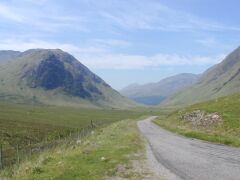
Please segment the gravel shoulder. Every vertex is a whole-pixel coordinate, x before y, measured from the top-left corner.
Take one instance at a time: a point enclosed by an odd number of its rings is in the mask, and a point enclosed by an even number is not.
[[[155,172],[160,174],[158,176],[163,176],[167,179],[206,180],[240,180],[240,149],[221,145],[214,144],[199,140],[186,138],[175,134],[165,130],[155,124],[151,122],[155,117],[151,117],[144,120],[138,122],[138,127],[140,131],[147,140],[149,144],[149,150],[154,156],[148,156],[149,161],[150,161]]]

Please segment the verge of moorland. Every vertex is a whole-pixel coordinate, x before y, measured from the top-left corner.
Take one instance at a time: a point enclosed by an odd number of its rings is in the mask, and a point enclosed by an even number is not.
[[[10,179],[99,179],[111,179],[115,177],[133,179],[141,179],[148,176],[150,179],[151,173],[145,168],[141,169],[133,167],[142,163],[145,157],[144,146],[144,141],[139,135],[135,120],[124,120],[112,124],[104,128],[97,129],[80,141],[80,140],[70,145],[63,145],[51,150],[44,152],[39,156],[35,156],[32,160],[28,160],[11,170],[6,170],[1,173],[1,176]]]
[[[240,147],[240,113],[239,109],[240,105],[240,94],[238,93],[232,95],[201,103],[193,105],[159,118],[154,121],[157,124],[166,129],[171,131],[191,138],[195,138],[213,142],[233,146]],[[190,113],[197,110],[200,110],[209,113],[218,113],[222,117],[222,121],[220,123],[214,124],[207,126],[201,127],[203,126],[194,127],[190,122],[184,121],[181,117],[187,113]]]

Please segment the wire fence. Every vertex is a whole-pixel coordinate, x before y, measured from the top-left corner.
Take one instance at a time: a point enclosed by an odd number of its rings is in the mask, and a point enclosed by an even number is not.
[[[79,141],[84,137],[95,129],[95,128],[104,126],[110,123],[93,123],[93,121],[91,121],[89,125],[81,129],[70,132],[69,134],[65,136],[61,136],[60,133],[58,138],[54,140],[48,141],[47,142],[47,137],[44,142],[34,143],[33,144],[30,140],[28,144],[29,145],[21,146],[18,143],[14,146],[9,147],[2,144],[0,144],[0,170],[2,170],[5,168],[10,167],[15,164],[19,165],[21,161],[25,160],[32,156],[32,155],[37,154],[46,150],[52,149],[60,145],[70,143],[74,141],[78,142]]]

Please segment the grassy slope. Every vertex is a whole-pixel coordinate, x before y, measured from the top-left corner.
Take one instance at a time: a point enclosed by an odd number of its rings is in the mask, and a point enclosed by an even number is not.
[[[176,93],[165,100],[161,105],[166,107],[167,106],[173,106],[180,107],[187,106],[206,101],[229,95],[233,93],[239,93],[240,81],[239,82],[240,74],[240,69],[239,71],[240,63],[240,48],[238,48],[225,58],[221,63],[214,66],[209,69],[202,74],[198,82],[192,86],[184,89]]]
[[[24,85],[20,85],[19,83],[22,72],[22,67],[26,64],[30,65],[28,66],[33,66],[33,64],[38,62],[31,61],[31,59],[21,59],[21,58],[16,61],[12,61],[6,64],[0,66],[0,100],[2,101],[4,100],[8,102],[19,103],[17,102],[24,103],[33,103],[37,104],[41,103],[50,105],[69,106],[73,106],[89,108],[93,108],[95,106],[94,105],[87,101],[79,98],[68,96],[67,96],[59,91],[60,90],[47,91],[37,88],[36,89],[30,88]],[[41,58],[36,58],[39,59]]]
[[[105,128],[96,130],[96,131],[81,141],[81,144],[76,144],[69,146],[65,146],[43,153],[40,157],[36,157],[30,161],[27,161],[14,169],[14,173],[11,179],[95,179],[99,180],[108,177],[119,176],[130,179],[141,179],[146,176],[146,174],[136,173],[132,171],[131,160],[138,160],[144,158],[144,156],[136,156],[139,152],[144,150],[144,145],[139,135],[136,125],[136,121],[132,120],[125,120],[113,124]],[[12,173],[8,171],[5,171],[1,173],[9,178]],[[118,169],[119,165],[125,168],[123,172]],[[101,160],[103,156],[106,160]]]
[[[20,56],[14,60],[0,66],[0,100],[3,101],[4,100],[8,102],[19,103],[29,103],[42,104],[63,106],[67,106],[89,108],[98,108],[99,106],[108,108],[112,107],[122,109],[127,109],[130,107],[136,107],[137,104],[126,98],[120,95],[118,92],[107,86],[104,86],[100,84],[93,84],[103,93],[104,97],[103,96],[98,99],[93,100],[81,98],[76,96],[72,96],[64,92],[60,89],[48,90],[47,91],[41,88],[30,88],[22,81],[22,77],[26,69],[36,68],[40,62],[47,54],[47,50],[39,50],[39,52]],[[50,50],[58,54],[58,50]]]
[[[172,113],[166,117],[160,118],[154,122],[167,129],[189,137],[201,139],[218,143],[226,144],[240,147],[240,113],[239,109],[240,105],[240,94],[238,93],[215,100],[197,104],[193,105],[182,110],[177,112]],[[190,124],[181,121],[179,117],[183,114],[187,112],[191,112],[195,110],[204,110],[208,112],[217,112],[221,114],[223,118],[223,123],[207,128],[203,128],[193,129]]]
[[[123,119],[130,118],[135,118],[139,116],[145,112],[122,110],[111,110],[93,109],[75,108],[65,107],[43,106],[17,105],[15,104],[3,103],[3,101],[0,105],[0,143],[5,145],[5,147],[10,145],[11,146],[18,144],[22,145],[27,144],[30,139],[33,142],[38,142],[43,140],[47,134],[53,134],[58,132],[63,133],[67,130],[79,129],[88,125],[89,125],[91,120],[95,122],[102,123],[109,123]]]

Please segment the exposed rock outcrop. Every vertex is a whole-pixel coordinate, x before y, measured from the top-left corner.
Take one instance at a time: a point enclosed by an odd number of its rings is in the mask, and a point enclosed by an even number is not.
[[[206,113],[205,111],[197,110],[192,112],[188,113],[185,113],[185,114],[181,116],[181,119],[187,122],[190,122],[193,127],[200,127],[198,126],[206,127],[218,124],[218,123],[222,122],[222,118],[220,114],[216,112],[212,113]]]
[[[42,88],[45,90],[52,90],[57,88],[61,88],[63,90],[67,93],[74,96],[78,96],[82,98],[91,98],[103,95],[101,92],[96,86],[96,84],[101,84],[106,85],[106,83],[91,73],[84,67],[72,57],[64,54],[65,57],[62,58],[64,52],[60,51],[56,52],[46,52],[45,56],[40,62],[40,63],[32,68],[28,68],[25,72],[23,78],[27,81],[27,85],[32,88]]]

